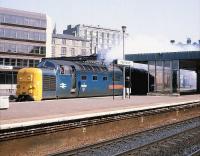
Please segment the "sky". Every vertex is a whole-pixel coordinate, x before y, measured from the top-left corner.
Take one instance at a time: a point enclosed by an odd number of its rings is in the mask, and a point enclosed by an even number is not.
[[[168,42],[171,38],[179,42],[185,42],[189,36],[193,41],[198,41],[200,38],[200,0],[0,0],[0,6],[3,7],[18,9],[29,11],[45,13],[49,15],[56,24],[58,33],[62,33],[62,30],[66,28],[68,24],[76,24],[99,25],[103,27],[107,27],[121,30],[122,25],[127,25],[127,31],[132,39],[138,40],[138,38],[144,42]]]

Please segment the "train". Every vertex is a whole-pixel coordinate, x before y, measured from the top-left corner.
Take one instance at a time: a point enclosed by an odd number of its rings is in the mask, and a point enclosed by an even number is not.
[[[17,91],[16,89],[17,101],[40,101],[46,99],[70,98],[75,97],[84,97],[101,96],[118,95],[122,95],[123,91],[123,76],[122,69],[119,67],[111,65],[107,65],[100,63],[86,62],[76,61],[72,61],[48,59],[43,59],[36,68],[23,68],[19,70],[17,77]]]

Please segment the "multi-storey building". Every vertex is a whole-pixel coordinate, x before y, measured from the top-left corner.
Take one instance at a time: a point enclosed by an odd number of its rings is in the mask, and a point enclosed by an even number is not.
[[[90,44],[89,40],[84,39],[80,37],[76,37],[71,35],[63,34],[53,34],[52,37],[52,50],[51,57],[65,57],[76,56],[80,55],[85,56],[90,55]]]
[[[66,30],[63,31],[64,34],[69,34],[75,36],[82,37],[85,39],[90,40],[91,44],[90,45],[90,53],[92,54],[102,52],[100,53],[105,52],[111,49],[116,46],[118,46],[122,37],[122,32],[119,30],[107,28],[105,28],[98,26],[97,26],[79,25],[81,24],[73,26],[72,25],[68,25]]]
[[[51,46],[46,46],[51,44],[51,36],[47,35],[50,27],[46,27],[49,23],[49,18],[45,14],[29,12],[25,11],[18,10],[5,8],[0,8],[0,93],[3,94],[3,93],[8,94],[7,90],[9,92],[15,91],[16,87],[16,75],[18,70],[23,67],[34,67],[38,64],[42,57],[48,56],[50,55],[45,52],[50,51]]]

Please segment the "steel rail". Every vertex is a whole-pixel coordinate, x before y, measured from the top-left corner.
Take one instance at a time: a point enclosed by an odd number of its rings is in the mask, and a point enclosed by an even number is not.
[[[200,149],[199,149],[195,151],[189,155],[187,156],[199,156],[200,154]]]
[[[200,141],[200,136],[199,138],[200,132],[200,126],[198,127],[196,129],[196,127],[182,132],[162,139],[140,147],[135,149],[131,149],[117,154],[113,156],[135,155],[133,156],[140,155],[145,155],[143,154],[151,155],[155,155],[153,156],[160,155],[177,155],[181,152],[183,153],[184,148],[183,147],[183,143],[187,141],[184,141],[190,139],[191,141],[190,143],[194,142],[196,143],[195,137],[198,137],[198,141]],[[200,147],[199,148],[199,149],[191,154],[191,156],[195,155],[193,154],[198,154]],[[178,146],[182,144],[182,146],[178,147]],[[185,148],[186,149],[190,147]],[[189,144],[188,146],[190,146]]]
[[[186,132],[194,130],[198,128],[198,134],[195,135],[199,136],[200,132],[200,117],[196,117],[191,119],[185,120],[180,122],[162,126],[148,130],[134,134],[111,140],[106,141],[91,145],[83,147],[69,151],[65,151],[60,153],[55,153],[51,155],[55,155],[59,156],[84,155],[110,155],[114,156],[121,155],[128,155],[132,152],[129,151],[139,150],[138,151],[143,148],[146,147],[148,148],[151,144],[152,145],[156,143],[159,143],[165,140],[170,139],[176,136],[186,133]],[[162,134],[164,137],[161,138],[150,142],[145,144],[145,143],[141,145],[138,145],[138,147],[130,148],[126,150],[122,149],[125,151],[120,151],[120,145],[125,145],[126,147],[124,148],[128,148],[129,143],[130,145],[132,140],[136,140],[140,137],[144,139],[143,135],[148,135],[149,138],[155,135],[153,134],[155,133],[159,133],[160,130],[164,130],[165,133]],[[108,148],[112,148],[115,150],[119,150],[119,152],[117,152],[114,154],[106,154],[101,153],[101,151],[104,152],[107,150],[113,150]],[[176,132],[178,133],[173,132],[173,130],[174,127],[181,128],[181,124],[183,127],[186,126],[186,130],[185,128],[183,131]],[[168,135],[170,136],[166,136],[169,131],[171,131],[175,134]],[[190,124],[194,126],[192,127],[187,129],[187,126]],[[195,124],[196,121],[199,124]],[[149,139],[145,140],[146,141]]]

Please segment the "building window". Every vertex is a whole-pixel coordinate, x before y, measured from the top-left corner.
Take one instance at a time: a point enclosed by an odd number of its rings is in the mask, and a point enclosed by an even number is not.
[[[71,56],[75,56],[75,49],[73,48],[71,48]]]
[[[61,47],[61,56],[66,56],[66,51],[67,51],[66,47]]]
[[[39,18],[37,19],[29,17],[25,17],[14,15],[0,15],[0,21],[6,23],[16,24],[21,25],[27,25],[35,27],[40,27],[45,28],[47,23],[46,24],[46,20],[41,18],[39,20]]]
[[[55,57],[55,48],[56,47],[52,46],[52,55],[51,53],[52,57]]]
[[[112,35],[113,40],[115,40],[115,34]]]
[[[104,32],[102,32],[101,37],[102,35],[102,40],[104,37]]]
[[[22,59],[17,59],[17,67],[22,67]]]
[[[23,60],[23,67],[27,67],[28,65],[28,60]]]
[[[34,64],[33,60],[29,60],[29,67],[33,67],[34,65]]]
[[[11,59],[11,64],[12,66],[16,66],[16,59]]]
[[[16,84],[16,80],[17,76],[16,72],[9,72],[3,71],[5,72],[0,72],[0,84]]]
[[[82,56],[86,56],[86,49],[81,49]]]
[[[0,58],[0,65],[3,65],[3,58]]]
[[[5,65],[10,65],[10,59],[9,58],[5,58]]]
[[[34,52],[35,54],[39,54],[41,50],[40,51],[40,47],[36,46],[34,48]]]
[[[90,31],[90,35],[92,39],[93,36],[93,31]]]
[[[52,38],[52,44],[55,44],[55,38]]]
[[[40,53],[41,55],[45,55],[46,53],[46,47],[40,47]]]
[[[4,43],[0,43],[0,51],[3,52],[4,52]]]
[[[86,42],[84,41],[82,41],[82,47],[86,48],[84,47],[86,47]]]
[[[39,62],[39,60],[35,60],[34,65],[36,68],[38,66]]]
[[[84,38],[87,39],[87,30],[84,30]]]
[[[115,38],[114,40],[113,38],[112,43],[115,47],[116,43]]]
[[[72,40],[72,45],[75,46],[76,46],[76,41],[74,40]]]
[[[5,84],[5,79],[6,81],[5,77],[5,73],[0,72],[0,84]]]
[[[66,39],[62,39],[62,44],[65,45],[66,45]]]
[[[109,40],[109,33],[107,33],[107,37]]]
[[[11,38],[26,40],[31,40],[42,41],[46,41],[46,34],[45,32],[29,31],[21,30],[6,28],[1,28],[1,32],[4,32],[3,34],[1,33],[1,35],[4,35],[0,37]]]

